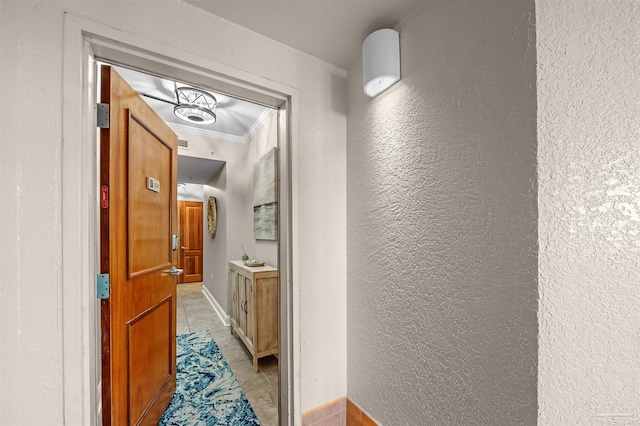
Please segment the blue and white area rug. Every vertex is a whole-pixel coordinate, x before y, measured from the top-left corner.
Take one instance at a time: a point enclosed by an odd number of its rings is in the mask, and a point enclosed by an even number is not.
[[[215,342],[208,331],[177,335],[177,388],[175,394],[158,425],[198,426],[229,425],[260,425],[260,422]]]

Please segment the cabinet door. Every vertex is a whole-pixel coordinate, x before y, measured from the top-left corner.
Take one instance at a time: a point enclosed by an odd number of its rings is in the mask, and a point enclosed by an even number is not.
[[[231,310],[230,319],[233,324],[238,325],[239,316],[239,312],[238,308],[239,304],[238,278],[237,271],[231,270],[229,271],[230,279],[229,277],[230,293],[230,312]]]
[[[239,327],[242,333],[242,334],[246,336],[247,330],[246,303],[247,305],[246,296],[245,278],[242,274],[238,274],[238,279],[239,301],[238,309],[239,321]]]
[[[255,314],[258,320],[255,332],[255,336],[257,344],[255,348],[256,352],[270,351],[278,347],[278,278],[265,278],[260,280],[259,286],[257,286],[254,292],[254,297],[257,301]]]
[[[249,341],[254,345],[254,317],[255,313],[254,304],[254,297],[253,299],[254,291],[253,283],[250,278],[246,277],[245,282],[247,305],[246,303],[247,309],[246,308],[247,318],[247,323],[246,336]]]

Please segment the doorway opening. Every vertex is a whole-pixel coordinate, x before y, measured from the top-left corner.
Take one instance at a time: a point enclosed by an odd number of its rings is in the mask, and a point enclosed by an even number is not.
[[[214,91],[206,86],[193,89],[208,95],[217,103],[215,123],[185,122],[174,113],[173,93],[190,85],[173,80],[173,76],[157,76],[153,70],[138,71],[100,60],[97,69],[99,75],[102,65],[109,65],[178,136],[178,178],[177,193],[179,240],[177,246],[178,268],[184,272],[178,277],[177,306],[177,336],[208,332],[231,369],[250,404],[264,426],[278,426],[279,365],[278,350],[278,235],[277,198],[279,177],[277,155],[279,151],[278,110]],[[244,255],[265,265],[257,267],[244,267],[251,262],[239,263]]]
[[[63,280],[65,287],[62,297],[65,312],[63,323],[65,337],[63,342],[65,371],[64,389],[65,415],[68,420],[79,419],[80,423],[101,424],[101,391],[100,372],[99,303],[91,286],[75,291],[78,283],[96,280],[98,262],[92,248],[99,246],[97,227],[98,207],[93,201],[98,193],[97,182],[96,153],[87,141],[95,141],[95,67],[98,60],[153,73],[256,102],[277,109],[280,170],[278,264],[280,279],[279,293],[280,307],[278,326],[279,334],[279,424],[293,424],[295,402],[294,397],[299,391],[294,375],[293,338],[291,247],[291,186],[289,179],[291,164],[291,118],[294,113],[291,100],[297,96],[295,89],[235,70],[198,56],[155,44],[142,38],[105,27],[84,18],[66,15],[65,20],[65,51],[63,59],[64,93],[65,98],[63,120],[66,150],[64,154],[65,166],[63,180],[66,188],[75,188],[63,195],[63,223],[67,225],[80,224],[75,232],[66,232],[63,244]]]

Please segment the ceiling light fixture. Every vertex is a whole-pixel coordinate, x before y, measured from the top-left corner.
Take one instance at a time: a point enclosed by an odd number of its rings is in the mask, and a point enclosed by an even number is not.
[[[193,124],[208,125],[214,124],[217,119],[216,112],[217,100],[214,96],[207,92],[196,88],[185,86],[177,88],[177,83],[174,82],[176,102],[164,99],[144,93],[140,93],[140,95],[174,105],[174,115],[180,119]]]
[[[190,87],[176,87],[175,90],[178,103],[174,108],[174,114],[179,118],[185,121],[192,123],[207,125],[215,123],[217,118],[215,112],[217,104],[216,98],[212,95],[202,90]]]
[[[400,56],[399,33],[391,29],[381,29],[370,34],[365,40],[363,44],[363,79],[364,93],[371,97],[374,97],[394,84],[400,79]]]

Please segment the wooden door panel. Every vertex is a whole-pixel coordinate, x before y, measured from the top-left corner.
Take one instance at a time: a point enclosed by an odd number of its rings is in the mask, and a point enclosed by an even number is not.
[[[180,268],[184,270],[184,274],[181,278],[181,282],[185,283],[202,281],[203,259],[203,202],[179,201],[181,240]]]
[[[141,274],[170,266],[172,260],[171,243],[171,222],[170,211],[162,207],[169,205],[171,197],[170,176],[172,151],[148,129],[142,124],[138,118],[130,113],[128,117],[128,183],[129,187],[127,204],[128,208],[128,269],[130,278]],[[146,188],[148,177],[160,182],[160,187],[155,191]]]
[[[185,250],[184,258],[185,258],[183,267],[184,265],[185,283],[187,279],[195,279],[201,282],[202,278],[202,257],[199,251],[193,251]]]
[[[101,273],[108,273],[110,278],[110,297],[101,302],[102,354],[103,425],[157,424],[175,391],[176,335],[176,277],[170,273],[171,267],[177,264],[178,256],[171,246],[171,234],[178,234],[177,205],[177,137],[155,113],[113,69],[104,65],[101,69],[101,102],[110,104],[109,128],[100,129],[100,185],[108,189],[108,204],[100,209]],[[147,188],[147,176],[159,182],[157,191]]]
[[[171,352],[168,348],[172,341],[170,332],[173,308],[171,298],[166,298],[129,321],[127,328],[129,379],[129,389],[130,413],[129,424],[138,424],[152,405],[153,401],[162,397],[162,392],[172,375],[172,367]],[[165,330],[163,333],[158,330]]]
[[[185,219],[188,225],[185,231],[185,246],[190,250],[195,250],[202,249],[202,239],[203,217],[203,203],[199,202],[185,202]]]

